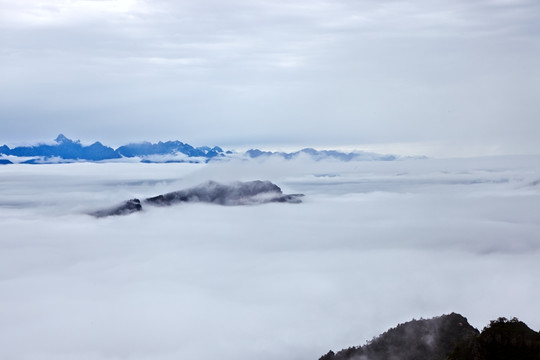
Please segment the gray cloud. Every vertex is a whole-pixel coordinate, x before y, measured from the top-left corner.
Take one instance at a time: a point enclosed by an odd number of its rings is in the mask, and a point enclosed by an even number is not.
[[[533,134],[538,133],[538,58],[538,4],[533,1],[427,2],[362,1],[316,2],[298,1],[156,2],[126,1],[106,1],[50,2],[48,7],[29,1],[1,5],[4,15],[0,61],[5,70],[0,107],[4,123],[3,141],[42,140],[45,133],[52,137],[60,131],[112,143],[136,140],[166,140],[172,137],[199,144],[290,143],[344,145],[378,142],[445,141],[459,146],[483,147],[485,152],[538,152]]]

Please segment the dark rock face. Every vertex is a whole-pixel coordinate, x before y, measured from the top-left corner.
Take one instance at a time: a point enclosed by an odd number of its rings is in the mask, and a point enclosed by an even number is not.
[[[490,325],[483,329],[482,333],[470,341],[459,344],[449,356],[447,360],[504,360],[508,359],[519,360],[536,360],[540,359],[540,333],[536,332],[531,329],[524,323],[515,318],[510,320],[502,317],[495,321],[491,321]]]
[[[444,360],[457,344],[477,336],[479,332],[469,324],[466,318],[455,313],[429,319],[413,320],[391,329],[361,347],[352,347],[335,353],[331,351],[318,360],[386,360],[390,359],[409,360],[425,359],[430,360]]]
[[[229,185],[225,185],[212,181],[190,189],[170,193],[146,199],[144,203],[161,206],[171,205],[176,203],[187,202],[204,202],[222,205],[245,205],[272,202],[300,202],[298,198],[301,195],[284,195],[278,186],[268,181],[237,182]]]
[[[540,360],[540,333],[533,331],[525,324],[516,319],[509,320],[502,318],[491,322],[481,333],[470,325],[464,317],[455,313],[426,320],[415,320],[399,325],[377,337],[363,346],[350,348],[334,353],[332,350],[318,360],[437,360]]]
[[[300,203],[302,194],[283,194],[282,190],[276,185],[268,181],[262,181],[258,180],[249,182],[238,182],[226,185],[211,181],[192,188],[156,196],[144,199],[142,202],[138,199],[133,199],[111,209],[101,210],[90,214],[97,217],[103,217],[117,215],[124,215],[143,210],[142,204],[156,206],[168,206],[180,203],[195,202],[202,202],[229,206],[242,205],[250,205],[277,202]]]
[[[131,199],[118,206],[114,207],[114,208],[97,211],[91,214],[96,217],[103,217],[119,215],[127,215],[132,213],[137,212],[142,210],[142,206],[139,199]]]

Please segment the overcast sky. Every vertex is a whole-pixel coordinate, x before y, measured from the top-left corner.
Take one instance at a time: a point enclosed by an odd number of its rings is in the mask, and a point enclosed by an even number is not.
[[[0,143],[48,141],[61,132],[75,139],[118,145],[129,141],[178,139],[196,145],[244,146],[248,144],[268,144],[276,146],[308,145],[321,147],[387,144],[427,144],[467,154],[506,153],[540,153],[540,100],[540,2],[533,0],[434,1],[304,0],[271,1],[263,0],[152,0],[110,0],[90,1],[68,0],[0,0]]]

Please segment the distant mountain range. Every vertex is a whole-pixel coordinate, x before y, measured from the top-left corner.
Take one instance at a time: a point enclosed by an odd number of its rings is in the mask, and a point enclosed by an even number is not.
[[[459,314],[453,313],[448,315],[427,319],[414,320],[397,326],[376,337],[363,346],[352,347],[336,352],[330,351],[318,360],[386,360],[390,359],[411,360],[423,359],[436,360],[540,360],[540,334],[531,329],[524,323],[515,318],[509,320],[502,317],[492,321],[480,332],[469,324],[466,318]]]
[[[304,156],[311,157],[317,159],[334,159],[342,161],[362,160],[367,161],[389,161],[396,160],[398,156],[392,155],[387,155],[365,152],[352,152],[346,153],[334,150],[318,150],[311,148],[304,148],[304,149],[294,152],[289,153],[283,152],[262,151],[257,149],[253,149],[246,151],[245,155],[251,158],[272,157],[280,157],[287,160],[297,158],[295,157]]]
[[[61,163],[83,161],[93,162],[98,161],[135,161],[156,163],[183,162],[199,163],[234,158],[280,158],[288,160],[303,156],[317,160],[328,159],[343,161],[361,160],[366,161],[389,161],[398,159],[393,155],[384,155],[366,152],[351,152],[347,153],[334,150],[318,150],[307,148],[291,153],[281,152],[262,151],[258,149],[252,149],[242,153],[224,150],[217,146],[211,147],[205,146],[197,147],[178,141],[171,141],[154,143],[146,142],[129,144],[121,146],[116,149],[103,145],[100,141],[86,146],[81,144],[79,140],[74,141],[59,133],[54,144],[39,144],[31,146],[22,146],[11,148],[6,145],[0,146],[0,164],[22,163],[27,164]]]

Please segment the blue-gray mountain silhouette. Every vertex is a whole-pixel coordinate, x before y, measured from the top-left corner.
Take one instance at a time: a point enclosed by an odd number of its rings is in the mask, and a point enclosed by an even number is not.
[[[342,161],[361,160],[367,160],[390,161],[398,159],[395,155],[385,155],[367,152],[351,152],[347,153],[334,150],[318,150],[311,148],[305,148],[298,151],[289,153],[283,152],[262,151],[258,149],[251,149],[245,152],[245,155],[251,158],[268,157],[280,157],[287,160],[292,159],[301,155],[306,155],[316,160],[329,159],[334,159]]]
[[[130,157],[152,155],[162,155],[180,153],[184,154],[190,157],[199,157],[212,158],[218,156],[223,156],[223,151],[220,147],[216,146],[212,148],[206,146],[198,147],[196,148],[188,144],[183,143],[179,141],[173,141],[161,142],[154,144],[150,143],[150,142],[136,143],[120,146],[116,151],[120,156]]]
[[[56,144],[51,145],[43,144],[32,146],[22,146],[11,149],[5,145],[0,148],[0,153],[22,157],[37,157],[52,158],[57,157],[62,159],[75,160],[84,160],[95,161],[120,158],[121,157],[115,150],[100,143],[96,142],[88,146],[84,146],[78,141],[74,141],[61,134],[55,140]]]
[[[388,161],[398,159],[393,155],[384,155],[366,152],[351,152],[347,153],[334,150],[318,150],[311,148],[307,148],[294,152],[280,152],[262,151],[258,149],[251,149],[242,154],[236,154],[231,151],[225,151],[219,146],[210,147],[206,146],[195,147],[177,140],[155,143],[145,142],[122,145],[116,149],[103,145],[100,141],[87,146],[82,145],[79,140],[74,141],[59,133],[54,144],[41,144],[30,146],[21,146],[11,149],[6,145],[0,146],[0,156],[5,155],[31,158],[19,162],[32,164],[58,162],[87,161],[100,161],[127,158],[139,157],[141,162],[196,162],[207,161],[241,155],[250,158],[259,158],[278,157],[288,160],[293,159],[301,155],[307,156],[315,160],[332,159],[341,161],[362,160]],[[0,159],[5,164],[12,163],[7,159]]]
[[[224,152],[220,147],[216,146],[211,148],[206,146],[196,148],[188,144],[183,143],[179,141],[170,141],[153,144],[149,142],[135,143],[121,146],[116,149],[106,146],[99,142],[96,142],[88,146],[83,146],[79,140],[74,141],[68,138],[64,134],[59,134],[55,140],[55,144],[40,144],[32,146],[21,146],[11,149],[6,145],[0,146],[0,154],[22,157],[33,157],[23,163],[42,163],[48,159],[57,158],[67,160],[75,160],[98,161],[116,159],[124,157],[128,157],[155,155],[175,155],[179,153],[185,154],[189,157],[200,157],[209,159],[219,156],[223,156]],[[145,162],[151,162],[149,159]]]

